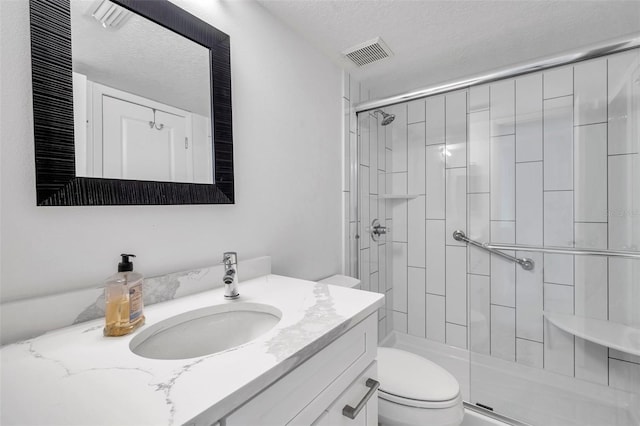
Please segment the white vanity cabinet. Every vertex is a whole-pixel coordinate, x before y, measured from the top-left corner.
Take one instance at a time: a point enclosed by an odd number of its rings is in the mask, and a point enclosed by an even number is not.
[[[377,366],[375,360],[377,345],[377,313],[369,316],[296,368],[220,421],[225,426],[270,425],[377,425],[377,391],[371,380],[367,386],[367,379],[377,379]],[[361,401],[364,407],[353,420],[341,414],[343,409],[347,404],[355,408]]]
[[[374,426],[378,424],[378,418],[377,387],[368,386],[368,380],[377,376],[377,366],[374,361],[368,369],[349,386],[320,417],[312,424],[315,426]],[[344,407],[348,405],[355,408],[360,401],[363,401],[364,405],[354,418],[347,417],[343,412]],[[368,399],[362,399],[368,397]]]
[[[231,302],[224,299],[224,288],[218,288],[146,307],[145,314],[148,324],[138,332],[119,338],[106,338],[102,335],[103,319],[78,324],[21,342],[0,348],[2,363],[0,378],[3,392],[0,401],[0,424],[25,426],[85,424],[101,412],[100,422],[104,424],[219,426],[270,426],[326,424],[337,425],[377,425],[377,390],[371,385],[377,377],[377,312],[384,302],[384,295],[268,274],[241,283],[241,300]],[[280,319],[272,329],[249,342],[214,354],[192,358],[166,360],[145,358],[132,351],[131,341],[155,325],[183,314],[222,309],[240,312],[259,304],[281,314]],[[341,415],[345,406],[357,407],[362,400],[361,409],[352,419]],[[130,392],[113,392],[122,382]],[[103,410],[105,400],[118,410]],[[131,394],[136,394],[136,404],[131,404]]]

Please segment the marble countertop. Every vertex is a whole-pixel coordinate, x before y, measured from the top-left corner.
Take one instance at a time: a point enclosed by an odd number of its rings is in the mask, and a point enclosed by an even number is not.
[[[210,425],[236,408],[293,369],[354,325],[376,311],[383,303],[383,295],[274,275],[268,275],[240,283],[240,302],[252,302],[272,305],[282,312],[282,319],[274,328],[257,339],[233,349],[206,356],[181,360],[156,360],[139,357],[130,351],[129,343],[140,331],[160,321],[186,311],[213,305],[238,302],[224,300],[222,288],[195,294],[145,308],[146,325],[129,336],[107,338],[102,336],[103,319],[95,320],[51,332],[38,337],[3,347],[0,351],[0,424],[5,425],[78,425],[99,424],[110,425],[177,424]],[[26,311],[24,321],[30,320]]]

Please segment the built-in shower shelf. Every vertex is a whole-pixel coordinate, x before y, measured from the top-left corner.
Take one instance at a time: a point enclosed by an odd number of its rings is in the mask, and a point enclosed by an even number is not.
[[[548,321],[564,331],[579,337],[607,347],[631,354],[640,356],[640,329],[609,321],[581,317],[567,314],[543,312]]]
[[[405,200],[413,199],[417,198],[419,194],[383,194],[379,196],[379,198],[386,199],[407,199]]]

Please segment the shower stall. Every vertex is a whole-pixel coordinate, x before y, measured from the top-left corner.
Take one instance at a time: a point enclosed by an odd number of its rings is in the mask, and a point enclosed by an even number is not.
[[[637,38],[579,54],[556,58],[381,101],[367,101],[363,87],[345,88],[346,151],[345,232],[347,272],[361,279],[363,289],[386,294],[386,307],[379,312],[380,344],[399,346],[424,355],[451,371],[458,379],[467,405],[528,425],[640,425],[640,51]]]

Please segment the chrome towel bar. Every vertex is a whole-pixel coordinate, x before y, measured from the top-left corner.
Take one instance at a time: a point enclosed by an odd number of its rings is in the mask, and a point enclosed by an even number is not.
[[[457,241],[462,241],[477,247],[504,258],[512,261],[520,265],[523,269],[528,271],[533,269],[535,265],[533,260],[529,258],[517,258],[504,253],[485,244],[469,239],[464,232],[460,230],[456,230],[453,234],[453,238]]]

